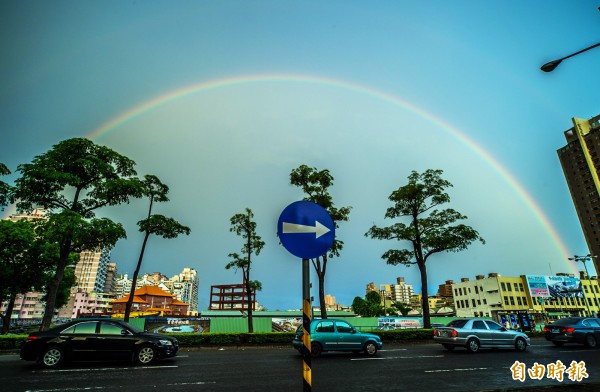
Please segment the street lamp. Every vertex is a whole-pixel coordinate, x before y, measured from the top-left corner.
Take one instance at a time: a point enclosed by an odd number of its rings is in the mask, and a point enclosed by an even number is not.
[[[593,256],[589,254],[585,256],[583,256],[573,255],[575,256],[567,259],[577,262],[581,261],[583,263],[586,273],[587,278],[590,283],[590,289],[593,293],[596,305],[597,307],[598,305],[598,300],[591,280],[588,271],[587,267],[586,262],[592,260],[592,257],[595,258],[598,256]],[[594,316],[592,312],[590,310],[589,304],[587,300],[587,298],[584,293],[584,295],[586,304],[590,315]]]
[[[564,60],[577,55],[584,52],[594,48],[600,46],[600,43],[596,43],[596,44],[574,53],[556,60],[551,61],[543,65],[542,65],[540,69],[545,72],[550,72],[552,71]]]

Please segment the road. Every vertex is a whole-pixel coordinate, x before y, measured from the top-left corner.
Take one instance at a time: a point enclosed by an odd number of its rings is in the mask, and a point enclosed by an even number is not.
[[[445,351],[437,344],[386,345],[375,357],[342,353],[327,353],[312,361],[312,391],[437,391],[450,392],[504,390],[550,386],[582,386],[600,382],[600,351],[577,346],[554,347],[542,339],[535,339],[527,352],[520,353],[509,350],[483,350],[475,354],[459,349],[452,352]],[[196,391],[302,391],[302,359],[292,348],[273,348],[210,348],[191,351],[181,350],[179,356],[147,367],[140,367],[124,363],[88,363],[68,364],[57,370],[45,370],[30,362],[20,361],[16,354],[0,355],[0,388],[3,392],[24,391],[40,392],[59,391],[140,391],[152,390],[173,392]],[[578,365],[571,368],[579,371],[580,380],[570,381],[568,372],[563,373],[563,382],[550,378],[546,373],[533,380],[527,372],[536,365],[556,365],[560,360],[568,369],[573,361]],[[512,379],[520,374],[510,367],[526,371],[524,381]]]

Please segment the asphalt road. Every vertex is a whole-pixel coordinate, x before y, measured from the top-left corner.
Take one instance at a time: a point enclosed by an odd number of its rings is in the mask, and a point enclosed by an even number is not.
[[[562,390],[600,390],[600,351],[577,346],[554,347],[542,339],[535,339],[527,352],[520,353],[509,350],[483,350],[475,354],[459,349],[449,352],[434,344],[385,345],[376,357],[343,353],[327,353],[312,361],[312,391],[435,391],[548,390],[553,386]],[[144,367],[135,366],[128,363],[86,363],[68,364],[57,370],[47,370],[37,367],[34,363],[21,361],[16,354],[0,355],[0,388],[1,392],[26,391],[38,392],[61,391],[232,391],[302,391],[302,359],[295,350],[285,347],[267,348],[211,348],[188,351],[183,349],[178,357]],[[568,371],[563,372],[563,382],[547,376],[547,367],[558,365],[558,361],[578,372],[573,374],[574,380],[570,380]],[[537,379],[530,376],[529,371],[540,370],[543,364],[545,373]],[[525,369],[524,381],[518,380],[518,369]]]

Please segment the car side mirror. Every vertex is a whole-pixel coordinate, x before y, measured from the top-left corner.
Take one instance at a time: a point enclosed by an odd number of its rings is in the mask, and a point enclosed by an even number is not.
[[[506,332],[508,330],[504,327],[500,327],[502,328],[500,329],[502,332]]]

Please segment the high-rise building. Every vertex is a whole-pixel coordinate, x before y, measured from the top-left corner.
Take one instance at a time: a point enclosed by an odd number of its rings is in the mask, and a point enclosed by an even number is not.
[[[199,279],[196,269],[185,267],[180,274],[176,275],[171,278],[172,286],[171,293],[175,295],[177,299],[189,304],[189,311],[193,313],[198,313],[198,295]]]
[[[392,301],[395,303],[403,303],[401,304],[409,305],[411,301],[411,297],[414,295],[414,291],[413,286],[405,283],[404,277],[398,277],[396,284],[391,284],[390,286],[392,297]]]
[[[87,292],[103,292],[105,288],[105,284],[107,275],[110,258],[110,250],[104,250],[100,252],[81,252],[79,260],[75,266],[76,287],[74,287],[74,291]]]
[[[597,273],[600,271],[598,258],[600,257],[600,179],[599,175],[600,167],[600,115],[588,120],[573,118],[573,127],[564,132],[567,145],[557,150],[562,167],[589,250],[590,255],[599,256],[592,259]]]
[[[103,292],[106,293],[112,293],[115,291],[117,278],[117,264],[115,263],[109,263],[107,268],[107,272],[106,279]]]

